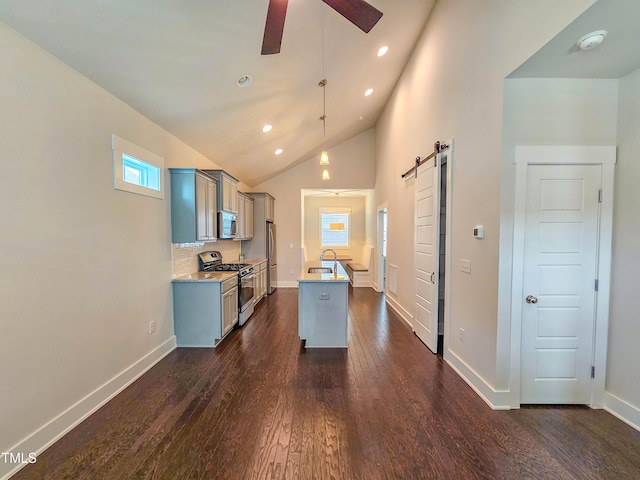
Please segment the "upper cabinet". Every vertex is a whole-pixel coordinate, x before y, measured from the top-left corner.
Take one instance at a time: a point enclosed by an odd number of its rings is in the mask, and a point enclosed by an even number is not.
[[[237,234],[236,239],[246,240],[253,238],[253,213],[254,203],[253,198],[241,192],[237,192],[237,200],[238,210],[236,223],[237,225]]]
[[[261,225],[265,222],[275,222],[275,198],[267,192],[252,192],[248,194],[254,199],[255,203],[254,215],[255,221]]]
[[[219,188],[218,191],[218,211],[228,212],[238,214],[238,198],[237,193],[238,180],[222,170],[205,170],[206,173],[210,175],[218,181]]]
[[[275,222],[275,198],[271,196],[268,192],[265,196],[266,212],[265,211],[266,216],[266,220],[270,222]]]
[[[254,199],[246,195],[245,200],[245,238],[249,239],[253,238],[254,234]]]
[[[169,168],[171,179],[171,215],[172,243],[191,243],[216,240],[217,230],[217,184],[215,179],[203,172],[192,168]]]

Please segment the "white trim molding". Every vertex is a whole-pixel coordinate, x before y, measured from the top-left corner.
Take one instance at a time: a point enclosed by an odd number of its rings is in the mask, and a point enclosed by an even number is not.
[[[511,408],[520,408],[520,385],[522,321],[521,300],[523,296],[524,250],[525,241],[524,234],[528,165],[601,165],[601,175],[602,199],[600,214],[598,258],[598,272],[599,288],[597,297],[593,357],[595,372],[591,387],[590,407],[595,408],[605,408],[605,388],[609,314],[609,301],[611,278],[612,223],[613,218],[614,172],[616,160],[616,146],[515,146],[516,177],[513,237],[511,318],[509,393]]]
[[[140,377],[176,348],[176,336],[172,337],[111,379],[90,393],[56,417],[8,450],[10,452],[34,452],[37,456],[116,396]],[[0,479],[4,480],[9,478],[26,464],[16,464],[0,463]]]
[[[608,412],[640,432],[640,409],[620,398],[614,395],[609,392],[605,392],[604,399],[604,409]]]

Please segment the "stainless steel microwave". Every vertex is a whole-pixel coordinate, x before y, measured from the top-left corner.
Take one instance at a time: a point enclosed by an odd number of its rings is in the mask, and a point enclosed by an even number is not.
[[[217,236],[221,239],[232,239],[236,238],[237,228],[236,215],[232,213],[224,212],[219,212],[219,222],[218,226],[219,230],[219,235]]]

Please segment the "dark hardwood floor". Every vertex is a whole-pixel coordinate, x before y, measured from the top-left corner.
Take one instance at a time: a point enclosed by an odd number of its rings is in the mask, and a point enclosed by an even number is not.
[[[640,479],[640,433],[605,412],[584,407],[534,407],[505,412],[492,411],[441,358],[431,354],[399,317],[385,306],[384,297],[367,288],[350,290],[349,350],[304,350],[297,335],[297,289],[280,289],[260,303],[248,324],[234,332],[216,349],[176,349],[150,371],[18,473],[14,479],[290,479]]]

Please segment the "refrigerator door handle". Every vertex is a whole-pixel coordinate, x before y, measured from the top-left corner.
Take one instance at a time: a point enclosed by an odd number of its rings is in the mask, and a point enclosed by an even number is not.
[[[271,260],[273,255],[273,233],[270,227],[269,230],[269,260]]]

